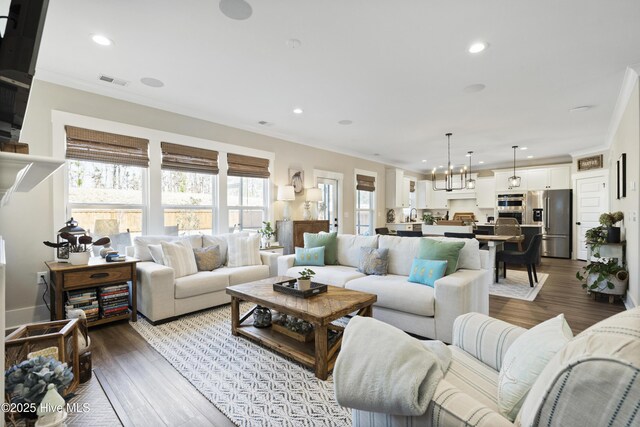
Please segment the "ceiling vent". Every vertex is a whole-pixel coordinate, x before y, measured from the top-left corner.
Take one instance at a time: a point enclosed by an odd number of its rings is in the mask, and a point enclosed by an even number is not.
[[[112,77],[102,74],[98,76],[98,80],[108,83],[114,84],[120,86],[126,86],[130,83],[129,82],[125,80]]]
[[[260,125],[267,126],[273,126],[273,123],[262,120],[258,122]]]

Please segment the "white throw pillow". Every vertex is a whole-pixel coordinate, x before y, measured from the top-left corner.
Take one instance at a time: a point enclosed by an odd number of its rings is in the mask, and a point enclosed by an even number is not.
[[[462,269],[480,270],[482,268],[480,255],[479,242],[477,239],[460,238],[438,237],[428,237],[431,239],[441,241],[455,241],[464,242],[465,244],[460,251],[457,267],[457,270]]]
[[[229,237],[228,242],[228,258],[227,267],[236,267],[256,265],[261,265],[260,250],[259,251],[260,241],[260,234],[254,234],[246,235],[236,234]]]
[[[526,331],[514,341],[505,354],[498,381],[498,405],[501,413],[511,421],[515,419],[530,389],[547,364],[573,337],[571,330],[565,319],[563,313],[538,325]]]
[[[165,265],[164,254],[163,255],[162,245],[160,244],[149,244],[148,247],[149,251],[154,262],[158,264]]]
[[[188,240],[182,240],[177,242],[161,242],[162,251],[164,255],[164,261],[167,266],[174,269],[174,274],[176,279],[185,276],[191,275],[197,273],[197,266],[192,246]]]

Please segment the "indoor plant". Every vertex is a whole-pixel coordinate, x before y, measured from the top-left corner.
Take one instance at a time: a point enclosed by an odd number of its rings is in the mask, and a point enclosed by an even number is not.
[[[589,263],[576,273],[576,278],[582,282],[582,287],[589,291],[618,295],[623,295],[626,291],[628,279],[628,271],[623,267],[619,266],[615,259],[610,259],[606,261],[594,261]]]
[[[620,243],[620,227],[616,227],[615,224],[616,224],[624,219],[624,214],[620,211],[610,213],[612,212],[600,214],[599,220],[600,224],[605,227],[607,232],[606,241],[608,243]]]
[[[270,222],[268,221],[263,221],[263,226],[258,232],[262,237],[262,247],[264,248],[268,248],[273,237],[275,236],[276,232],[272,227]]]
[[[434,221],[434,219],[431,213],[424,213],[422,217],[423,221],[426,225],[433,225]]]
[[[58,243],[54,243],[47,241],[43,242],[46,246],[56,248],[63,246],[67,246],[69,251],[69,262],[73,265],[83,265],[88,263],[90,256],[92,246],[102,246],[110,243],[110,239],[107,237],[103,237],[93,242],[93,237],[85,235],[79,236],[67,232],[63,232],[59,236],[67,241],[65,241]]]
[[[308,268],[306,268],[297,273],[299,274],[299,278],[297,280],[298,289],[302,290],[306,290],[311,288],[311,278],[315,275],[314,271]]]

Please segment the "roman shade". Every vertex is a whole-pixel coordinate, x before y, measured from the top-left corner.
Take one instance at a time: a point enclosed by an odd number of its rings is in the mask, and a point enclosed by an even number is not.
[[[356,178],[357,184],[355,189],[362,191],[366,191],[371,192],[375,191],[375,177],[358,174],[357,173]]]
[[[168,142],[161,142],[162,156],[162,169],[174,170],[188,172],[194,172],[208,174],[219,174],[218,159],[218,152],[216,151],[170,143]]]
[[[258,178],[269,178],[270,174],[268,169],[269,165],[269,160],[260,158],[236,154],[228,153],[227,155],[228,171],[228,176],[251,177]]]
[[[415,192],[415,183],[416,185],[415,181],[411,180],[410,183],[410,191],[411,193]]]
[[[69,126],[65,126],[66,136],[66,158],[69,159],[121,164],[143,167],[148,167],[149,163],[148,148],[149,141],[146,139],[123,135]]]

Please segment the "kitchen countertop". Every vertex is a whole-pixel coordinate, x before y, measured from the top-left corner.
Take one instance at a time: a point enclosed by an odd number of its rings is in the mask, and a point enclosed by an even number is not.
[[[416,224],[424,224],[421,222],[416,221],[412,222],[402,222],[386,223],[386,225],[399,225]]]
[[[543,225],[527,224],[521,224],[520,227],[522,228],[527,227],[534,228],[532,227],[541,228],[542,226]],[[495,227],[495,222],[494,224],[484,223],[478,223],[477,226],[484,226]]]

